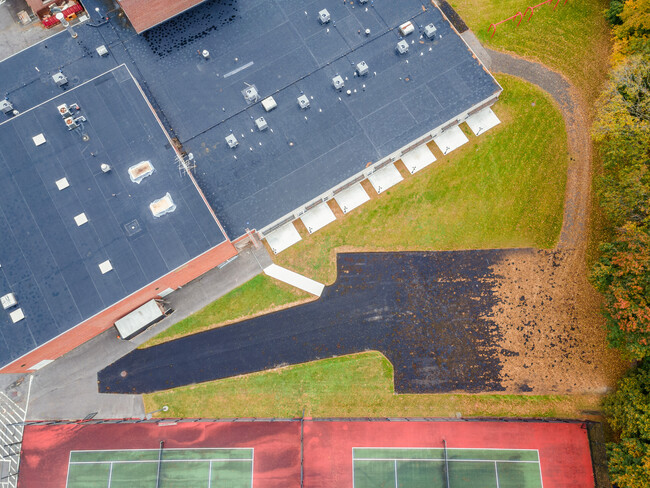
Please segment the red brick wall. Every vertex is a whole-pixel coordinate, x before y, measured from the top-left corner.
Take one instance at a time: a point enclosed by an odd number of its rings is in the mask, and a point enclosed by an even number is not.
[[[236,250],[230,241],[223,243],[168,274],[77,326],[1,369],[0,373],[24,373],[32,370],[28,369],[43,360],[57,358],[72,350],[113,326],[115,321],[155,297],[162,291],[168,288],[177,288],[184,285],[237,254]]]

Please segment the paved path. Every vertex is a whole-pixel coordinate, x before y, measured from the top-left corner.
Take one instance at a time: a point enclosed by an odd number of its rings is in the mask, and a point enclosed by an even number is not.
[[[529,61],[513,55],[487,49],[491,62],[492,71],[516,76],[536,85],[551,95],[557,103],[564,119],[567,133],[570,158],[568,167],[564,207],[563,225],[557,247],[561,249],[571,249],[583,252],[588,227],[591,172],[591,142],[589,132],[589,122],[586,116],[583,103],[577,91],[564,76],[536,62]]]
[[[165,298],[176,312],[130,341],[119,340],[113,327],[33,374],[33,385],[27,415],[29,420],[46,419],[81,419],[87,416],[95,416],[99,418],[136,418],[145,413],[141,395],[100,395],[97,390],[97,371],[132,351],[140,344],[207,305],[224,294],[251,279],[271,263],[271,258],[263,247],[257,250],[250,248],[242,252],[237,259],[221,269],[216,268]],[[2,375],[0,390],[17,399],[24,409],[28,381],[21,381],[13,375]]]
[[[315,281],[300,274],[274,264],[272,264],[264,269],[265,274],[276,279],[320,297],[325,286],[321,283]]]

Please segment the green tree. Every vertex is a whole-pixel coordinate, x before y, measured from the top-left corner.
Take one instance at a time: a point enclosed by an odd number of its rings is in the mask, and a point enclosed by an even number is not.
[[[639,359],[650,355],[650,237],[647,232],[634,224],[629,223],[617,231],[615,242],[605,244],[601,246],[602,254],[592,273],[592,279],[596,287],[605,297],[605,313],[610,344],[621,349],[631,358]]]
[[[650,359],[646,359],[624,377],[619,383],[617,391],[606,399],[604,403],[604,409],[609,423],[616,433],[618,438],[616,442],[608,444],[609,467],[610,477],[613,483],[621,488],[647,488],[650,484]]]

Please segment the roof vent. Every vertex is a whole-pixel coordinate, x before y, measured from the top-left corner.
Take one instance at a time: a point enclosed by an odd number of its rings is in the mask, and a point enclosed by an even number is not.
[[[17,323],[25,318],[24,314],[21,308],[18,308],[9,314],[11,319],[13,323]]]
[[[46,140],[45,136],[41,133],[37,135],[32,137],[33,141],[36,146],[39,146],[45,143],[47,141]]]
[[[149,176],[153,173],[155,169],[150,161],[143,161],[139,163],[130,167],[128,171],[131,181],[140,184],[143,179]]]
[[[255,123],[257,127],[258,130],[261,131],[266,130],[268,127],[268,125],[264,117],[260,117],[257,119],[255,119]]]
[[[0,100],[0,109],[3,113],[8,114],[12,112],[13,110],[13,106],[8,100],[4,99],[5,100]]]
[[[53,81],[59,86],[61,87],[67,84],[68,80],[64,74],[60,72],[59,73],[55,73],[52,77]]]
[[[402,36],[405,36],[410,34],[414,32],[414,27],[411,21],[407,21],[399,26],[399,31]]]
[[[234,148],[233,149],[238,146],[238,141],[234,134],[227,135],[225,139],[230,148]]]
[[[433,23],[430,23],[424,27],[424,35],[429,39],[435,38],[435,34],[437,30]]]
[[[154,217],[160,217],[165,214],[173,212],[177,208],[169,192],[164,195],[165,196],[152,202],[150,205],[150,209]]]
[[[409,45],[408,44],[405,40],[402,40],[398,42],[396,47],[397,51],[399,54],[403,54],[407,53],[409,49]]]
[[[309,107],[310,106],[310,102],[308,97],[306,95],[302,95],[297,98],[297,100],[299,105],[301,109],[305,109]]]
[[[88,219],[84,212],[80,214],[76,215],[74,218],[74,220],[77,226],[81,226],[88,222]]]
[[[99,268],[102,274],[106,274],[107,273],[113,269],[112,264],[110,260],[106,260],[98,265]]]
[[[272,96],[270,96],[262,101],[262,105],[266,112],[268,112],[272,110],[277,107],[277,103],[276,102]]]
[[[331,18],[329,13],[327,9],[324,9],[320,11],[319,10],[318,17],[321,24],[325,24],[329,22]]]
[[[201,53],[202,57],[207,60],[210,56],[210,54],[208,50],[204,49]]]
[[[344,86],[344,82],[343,78],[339,75],[337,75],[333,78],[332,79],[332,83],[335,89],[337,90],[341,90]]]
[[[259,99],[259,94],[257,90],[255,85],[247,85],[247,86],[243,91],[242,89],[242,93],[245,99],[248,103],[254,103],[258,101]]]
[[[356,66],[356,70],[359,76],[363,76],[369,73],[369,68],[366,62],[364,61],[360,61]]]
[[[100,45],[100,46],[96,48],[96,52],[97,52],[99,56],[105,56],[109,54],[108,50],[105,45]]]
[[[70,186],[68,181],[67,178],[64,177],[56,181],[55,183],[59,191],[60,189],[60,191]]]
[[[2,306],[5,310],[10,308],[14,306],[18,303],[13,292],[0,297],[0,302]]]

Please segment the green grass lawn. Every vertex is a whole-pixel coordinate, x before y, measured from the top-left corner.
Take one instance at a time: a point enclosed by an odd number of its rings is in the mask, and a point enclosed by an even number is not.
[[[582,90],[589,103],[594,100],[605,78],[608,68],[608,57],[611,46],[609,29],[603,14],[609,3],[609,0],[569,0],[565,3],[561,0],[554,12],[553,5],[545,5],[537,9],[530,21],[523,20],[518,27],[516,22],[510,22],[499,25],[493,38],[488,31],[489,25],[505,19],[515,14],[519,11],[523,13],[528,6],[539,4],[541,0],[448,0],[471,29],[483,43],[495,49],[513,52],[522,56],[535,59],[565,74]]]
[[[144,396],[145,410],[150,411],[169,405],[165,417],[216,418],[243,417],[299,417],[304,409],[306,416],[319,417],[383,417],[415,416],[442,417],[455,416],[458,411],[464,416],[545,417],[585,417],[584,410],[598,410],[600,399],[597,395],[558,395],[548,396],[514,395],[419,394],[395,395],[393,387],[393,369],[391,363],[379,352],[369,352],[319,361],[234,378],[177,388]]]
[[[140,346],[141,349],[172,340],[176,338],[206,330],[238,320],[268,312],[282,307],[289,303],[294,303],[311,298],[310,294],[275,280],[265,275],[258,275],[246,283],[213,302],[205,308],[165,330]]]
[[[547,95],[532,85],[510,76],[498,76],[504,91],[494,109],[503,123],[479,137],[470,136],[470,142],[445,157],[436,149],[437,162],[312,235],[303,234],[303,240],[277,256],[277,263],[322,282],[331,283],[335,278],[335,250],[436,250],[521,247],[551,248],[555,244],[561,228],[567,164],[567,144],[562,117]]]

